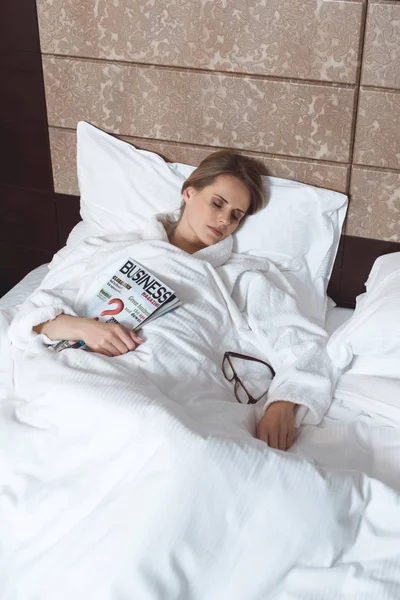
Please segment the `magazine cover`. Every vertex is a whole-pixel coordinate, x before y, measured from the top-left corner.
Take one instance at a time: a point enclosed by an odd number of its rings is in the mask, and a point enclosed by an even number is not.
[[[181,304],[173,290],[156,277],[145,267],[130,257],[122,266],[101,288],[97,294],[87,306],[85,317],[94,318],[104,322],[116,322],[133,331],[139,329],[151,321],[176,308]],[[74,341],[62,340],[53,346],[57,352],[68,348],[79,348],[90,350],[85,344],[83,340]]]

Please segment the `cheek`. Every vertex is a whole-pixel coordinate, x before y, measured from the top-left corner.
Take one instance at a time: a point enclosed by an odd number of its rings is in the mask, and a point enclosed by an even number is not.
[[[197,206],[193,216],[197,221],[199,223],[204,223],[208,224],[210,222],[215,218],[215,214],[210,205],[207,201],[201,201]]]
[[[193,202],[190,207],[190,211],[191,215],[195,218],[200,218],[207,217],[211,212],[211,208],[209,204],[206,199],[199,195],[198,195]]]
[[[239,224],[239,222],[233,221],[229,224],[228,229],[228,230],[230,234],[234,232],[237,228]]]

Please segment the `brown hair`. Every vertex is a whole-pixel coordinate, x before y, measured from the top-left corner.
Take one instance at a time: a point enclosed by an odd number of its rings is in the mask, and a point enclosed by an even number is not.
[[[250,193],[250,204],[246,216],[254,214],[266,205],[266,198],[264,193],[261,175],[266,170],[263,164],[252,158],[240,154],[232,150],[220,150],[208,155],[184,182],[181,189],[182,195],[184,190],[191,186],[199,191],[213,183],[218,176],[223,175],[231,175],[243,182],[246,186]],[[184,206],[182,206],[181,213],[182,214]]]

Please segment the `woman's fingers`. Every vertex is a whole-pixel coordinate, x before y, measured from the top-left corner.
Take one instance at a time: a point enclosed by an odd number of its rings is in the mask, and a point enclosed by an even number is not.
[[[279,447],[279,431],[276,426],[271,428],[271,429],[268,433],[268,444],[271,448],[278,449]]]
[[[117,355],[124,354],[128,352],[129,348],[121,338],[119,332],[114,333],[114,331],[110,336],[108,340],[107,340],[109,344],[112,344],[117,351]],[[129,343],[130,345],[130,340]]]
[[[135,350],[136,346],[143,341],[138,336],[121,325],[117,325],[112,327],[108,341],[117,349],[118,353],[113,355],[120,355]]]
[[[284,420],[281,421],[281,424],[279,436],[279,449],[283,450],[287,450],[293,445],[295,436],[294,415],[295,414],[289,413]]]
[[[120,355],[126,352],[121,352],[115,344],[108,340],[105,340],[102,347],[107,351],[109,352],[111,356],[115,357]]]
[[[93,351],[99,354],[106,355],[104,356],[112,357],[112,354],[107,350],[101,347],[99,347],[95,349],[93,348],[91,348]]]
[[[124,327],[120,325],[115,330],[115,332],[121,342],[126,346],[126,350],[124,352],[135,350],[136,346],[142,343],[143,341],[137,334],[132,331],[130,331]],[[121,346],[116,344],[118,348]],[[114,344],[114,339],[113,342]]]
[[[278,446],[280,450],[286,450],[287,448],[287,436],[288,428],[286,420],[282,420],[280,424],[279,437],[279,446]]]
[[[259,440],[263,441],[268,444],[268,436],[266,431],[263,425],[263,419],[261,419],[258,423],[256,427],[256,436]]]
[[[293,445],[295,437],[295,432],[294,423],[293,425],[289,430],[287,437],[287,449],[291,447]]]
[[[294,409],[293,411],[290,415],[290,419],[288,421],[287,437],[286,444],[286,449],[288,449],[293,445],[295,437],[295,414]]]
[[[112,323],[104,323],[89,319],[85,321],[85,328],[82,339],[84,339],[86,344],[94,351],[102,354],[106,356],[119,356],[135,349],[135,348],[144,341],[136,334],[130,331],[120,324]]]
[[[131,331],[130,334],[131,339],[135,342],[136,345],[141,345],[139,344],[143,343],[143,339],[136,334],[135,332]]]
[[[271,404],[258,424],[256,433],[258,438],[268,444],[268,446],[275,449],[286,450],[291,447],[294,441],[295,434],[294,415],[294,404],[281,401],[279,403]]]
[[[116,331],[115,336],[111,341],[120,351],[121,354],[135,349],[136,345],[132,338],[127,330],[121,328],[121,329]]]

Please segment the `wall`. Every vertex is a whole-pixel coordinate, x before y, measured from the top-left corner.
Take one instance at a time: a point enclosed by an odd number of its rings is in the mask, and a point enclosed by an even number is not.
[[[74,199],[54,192],[50,155],[48,128],[35,0],[0,0],[0,72],[2,84],[0,98],[0,138],[1,142],[0,185],[0,296],[21,279],[25,274],[38,265],[49,261],[65,238],[65,232],[57,227],[57,215],[61,210],[69,215],[72,209],[74,213],[71,220],[76,220],[77,212],[76,207],[72,208]],[[63,211],[64,202],[68,208]],[[67,225],[69,219],[63,219]]]
[[[170,159],[195,164],[216,147],[234,147],[264,161],[273,175],[287,177],[348,193],[352,201],[331,286],[332,295],[351,302],[374,256],[400,247],[400,4],[390,0],[280,0],[251,1],[237,0],[111,1],[37,0],[54,189],[64,195],[63,209],[76,215],[75,134],[76,121],[83,119],[126,138],[139,147],[157,151]],[[355,268],[354,260],[359,259],[360,269]]]

